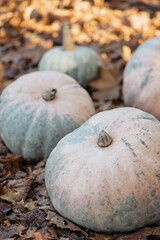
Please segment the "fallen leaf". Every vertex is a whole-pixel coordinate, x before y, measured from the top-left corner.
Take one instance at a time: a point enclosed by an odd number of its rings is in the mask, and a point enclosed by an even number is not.
[[[0,158],[0,162],[1,166],[0,164],[1,171],[0,175],[3,181],[4,180],[11,179],[15,178],[16,173],[18,172],[22,161],[22,157],[17,155],[11,154],[7,154],[7,156],[2,156],[1,154]]]
[[[93,99],[96,100],[101,101],[105,101],[109,100],[118,99],[120,96],[120,89],[121,89],[119,85],[118,85],[113,88],[107,90],[99,91],[93,91],[91,94]]]
[[[1,59],[2,63],[14,62],[18,61],[21,57],[21,53],[20,55],[19,51],[10,50],[10,51],[3,55]]]
[[[19,163],[22,159],[22,156],[21,155],[11,154],[7,154],[6,158],[9,163],[19,165]]]
[[[109,235],[100,234],[96,233],[94,239],[95,240],[114,240],[113,236]]]
[[[8,223],[7,225],[2,225],[0,229],[0,236],[2,236],[2,238],[0,238],[5,240],[7,239],[11,239],[11,238],[16,236],[14,235],[19,235],[19,233],[27,229],[25,228],[27,227],[22,226],[24,225],[18,224],[12,224],[8,226],[7,227]]]
[[[2,200],[6,201],[15,205],[15,199],[14,201],[13,197],[14,193],[16,192],[10,189],[7,189],[7,192],[4,194],[0,196],[0,200]]]
[[[0,212],[2,212],[6,214],[7,213],[12,209],[12,205],[7,203],[0,202]]]
[[[58,212],[52,211],[48,211],[47,214],[48,214],[46,220],[50,221],[48,222],[48,226],[56,225],[58,228],[65,229],[69,229],[73,231],[77,231],[82,233],[85,236],[87,236],[87,233],[78,226],[73,223],[67,219],[64,218],[57,213]]]
[[[71,240],[67,237],[60,237],[60,240]]]
[[[23,171],[19,170],[18,170],[15,175],[15,179],[18,179],[27,177],[27,173]]]
[[[10,227],[11,225],[11,223],[7,220],[5,220],[4,223],[7,227]]]
[[[55,228],[53,226],[51,227],[48,226],[47,230],[48,230],[51,236],[51,238],[56,239],[58,239],[57,233]]]
[[[158,239],[160,235],[160,227],[156,227],[152,228],[150,227],[147,227],[143,228],[137,231],[132,233],[120,234],[114,234],[114,236],[116,239],[117,240],[139,240],[137,239],[143,240],[147,240],[152,238],[150,237],[156,237]]]
[[[24,236],[23,234],[23,240],[45,240],[41,234],[40,232],[36,232],[33,230],[28,230]]]
[[[62,39],[62,35],[61,26],[64,19],[69,18],[75,42],[95,49],[102,59],[102,64],[99,78],[90,82],[91,95],[97,112],[115,108],[120,106],[124,106],[120,93],[122,87],[123,73],[125,65],[134,50],[142,43],[146,40],[156,36],[160,36],[159,21],[160,23],[160,11],[159,0],[134,0],[128,1],[116,0],[106,1],[102,0],[76,1],[71,0],[55,1],[36,0],[26,1],[22,1],[18,0],[14,1],[0,0],[1,9],[0,20],[0,93],[9,84],[20,76],[27,73],[37,71],[38,62],[43,53],[54,46],[61,45]],[[116,239],[148,240],[159,238],[159,232],[151,231],[159,225],[153,225],[148,232],[144,232],[123,234],[116,234],[112,236],[92,232],[87,230],[89,237],[76,229],[76,225],[72,225],[69,221],[64,218],[59,219],[55,216],[51,216],[52,222],[50,227],[50,221],[45,219],[48,215],[49,211],[54,212],[45,187],[44,177],[45,161],[43,160],[36,164],[29,160],[24,160],[22,157],[11,154],[6,157],[6,153],[0,150],[0,152],[4,154],[0,156],[0,195],[7,198],[3,203],[9,205],[0,205],[0,239],[11,240],[19,239],[20,240],[56,239],[95,240],[105,239],[109,240]],[[25,188],[23,180],[28,177],[33,177],[33,181],[30,186]],[[20,180],[18,185],[10,180]],[[25,201],[23,201],[23,192],[25,196]],[[9,183],[13,183],[13,185],[9,187]],[[23,227],[19,227],[19,221]],[[22,179],[22,189],[20,184]]]
[[[45,183],[44,182],[45,168],[43,167],[39,167],[41,168],[37,168],[33,170],[33,175],[35,179],[35,182],[39,184]]]
[[[88,85],[92,88],[100,91],[103,90],[107,90],[112,88],[118,84],[117,80],[115,78],[112,74],[111,72],[104,68],[101,68],[100,71],[100,78],[98,79],[91,80]]]
[[[112,74],[116,79],[117,83],[121,83],[120,82],[118,78],[118,75],[121,74],[122,70],[123,71],[125,64],[123,60],[124,59],[119,59],[114,62],[110,62],[107,66],[108,71],[112,73]]]
[[[31,187],[32,182],[33,184],[33,179],[35,179],[31,176],[27,177],[15,180],[9,180],[8,183],[8,187],[19,194],[20,194],[23,200],[23,202],[26,198],[29,191]]]
[[[21,224],[27,227],[31,227],[35,226],[36,227],[41,228],[45,225],[46,219],[46,215],[47,215],[43,210],[37,209],[36,210],[24,213],[20,213],[19,216],[19,220]]]
[[[32,211],[36,209],[37,207],[37,202],[34,201],[30,201],[24,205],[25,210]]]

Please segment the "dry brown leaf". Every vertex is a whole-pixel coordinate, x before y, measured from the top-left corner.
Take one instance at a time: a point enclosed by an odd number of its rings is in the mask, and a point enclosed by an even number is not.
[[[94,240],[114,240],[113,236],[109,235],[105,235],[96,233],[95,238],[94,236]]]
[[[107,70],[109,69],[103,68],[101,66],[100,71],[100,78],[92,80],[89,82],[89,86],[93,88],[93,89],[100,90],[100,91],[103,90],[107,90],[112,88],[118,84],[117,80],[115,78],[110,71]]]
[[[3,180],[11,179],[15,178],[16,174],[19,170],[21,161],[22,161],[22,157],[17,155],[11,154],[7,154],[7,156],[2,156],[1,154],[0,160],[1,166],[0,164],[1,171],[0,175]]]
[[[100,76],[102,76],[98,79],[93,80],[89,82],[89,88],[90,86],[93,90],[93,92],[91,94],[92,98],[97,101],[103,101],[117,99],[120,95],[120,87],[117,80],[113,75],[107,68],[103,67],[101,67],[100,70]]]
[[[22,160],[22,156],[21,155],[11,154],[7,154],[6,159],[9,163],[15,165],[13,164],[18,165],[19,165],[19,164]]]
[[[18,170],[15,175],[15,179],[18,179],[27,177],[27,173],[23,171],[19,170]]]
[[[37,232],[33,230],[28,230],[24,236],[23,234],[23,240],[45,240],[47,239],[44,239],[41,233],[39,232]]]
[[[8,187],[12,189],[12,191],[15,191],[20,197],[21,195],[21,199],[23,199],[23,202],[25,200],[28,193],[31,187],[32,182],[33,184],[33,179],[35,179],[31,176],[29,177],[28,177],[20,179],[14,180],[10,180],[8,183]]]
[[[137,46],[152,37],[160,35],[159,24],[160,20],[159,7],[159,0],[139,0],[125,1],[117,0],[107,1],[99,0],[85,1],[81,0],[75,1],[70,0],[56,1],[37,0],[25,1],[14,1],[0,0],[2,2],[0,18],[0,91],[2,82],[9,79],[13,80],[25,73],[37,70],[37,65],[40,58],[45,51],[55,45],[59,45],[62,41],[61,28],[62,22],[66,17],[71,20],[73,36],[77,43],[82,43],[90,47],[93,45],[102,58],[103,65],[100,70],[100,80],[91,81],[91,91],[97,111],[101,111],[114,108],[123,105],[119,96],[118,86],[122,79],[124,67],[130,56],[130,52],[135,50]],[[81,233],[67,220],[63,218],[57,220],[56,216],[51,217],[52,221],[51,226],[47,226],[46,215],[53,209],[47,194],[44,183],[44,173],[45,163],[42,161],[35,166],[31,162],[23,164],[23,159],[14,155],[7,156],[7,160],[3,155],[0,159],[0,176],[4,182],[0,186],[0,190],[2,197],[14,205],[11,212],[10,207],[5,205],[1,206],[0,215],[0,239],[11,240],[19,239],[28,240],[42,239],[46,240],[53,239],[58,239],[59,236],[66,236],[65,239],[82,239],[78,237]],[[115,234],[114,239],[137,239],[152,239],[159,238],[159,231],[151,229],[146,232],[138,232],[127,234]],[[7,184],[11,179],[18,180],[24,179],[28,176],[35,177],[28,191],[23,185],[21,191],[19,185],[8,188]],[[113,236],[106,236],[102,234],[93,234],[96,236],[87,239],[113,239]],[[12,224],[20,220],[22,221],[26,228],[21,227],[17,231],[18,225]],[[18,202],[22,197],[23,192],[28,195],[26,203],[22,200]],[[6,81],[2,87],[3,89],[11,81]],[[9,219],[4,222],[4,218]]]
[[[120,84],[120,82],[118,78],[118,76],[122,71],[124,67],[124,63],[123,59],[119,59],[114,62],[112,62],[108,65],[107,66],[108,72],[109,70],[116,79],[118,84],[119,82]]]
[[[58,238],[56,230],[53,226],[51,227],[47,226],[49,227],[47,229],[50,234],[52,239],[58,239]]]
[[[4,194],[0,196],[0,200],[3,200],[13,204],[14,206],[15,204],[15,199],[14,201],[13,197],[16,192],[10,189],[7,189],[7,192]]]
[[[67,237],[60,237],[60,240],[71,240]]]
[[[49,222],[48,225],[50,226],[55,225],[59,228],[64,229],[69,229],[73,231],[77,231],[83,233],[86,237],[87,235],[87,233],[78,226],[73,223],[67,219],[64,218],[57,213],[58,212],[52,211],[48,211],[48,214],[46,220],[50,221]]]
[[[3,225],[0,229],[0,236],[3,238],[0,238],[5,240],[8,239],[13,239],[11,238],[16,236],[14,235],[19,235],[19,233],[26,230],[26,227],[22,226],[24,225],[18,224],[11,224],[13,225],[9,225],[9,227],[5,225]]]
[[[33,178],[32,176],[30,177],[23,178],[21,179],[13,180],[9,180],[7,183],[7,189],[2,195],[1,193],[0,199],[11,203],[15,206],[19,201],[19,204],[24,205],[24,202],[29,191],[32,183],[33,182]]]
[[[11,204],[7,204],[7,203],[0,202],[0,212],[2,212],[6,214],[7,213],[11,210],[11,206],[13,206]]]
[[[39,163],[41,164],[38,163],[34,168],[32,173],[35,179],[35,183],[36,182],[40,184],[44,183],[45,170],[44,165],[45,167],[46,158],[44,162],[44,160]]]
[[[12,61],[13,62],[17,62],[21,57],[21,55],[19,51],[10,50],[9,52],[8,52],[2,56],[1,60],[3,63],[7,63]]]
[[[109,100],[118,99],[120,95],[120,86],[118,85],[113,88],[107,90],[101,91],[95,91],[91,93],[93,94],[91,94],[93,99],[96,100],[101,101],[105,101]]]
[[[154,237],[157,237],[157,240],[160,236],[160,227],[156,227],[150,228],[151,227],[146,227],[144,228],[139,230],[135,232],[126,234],[114,234],[114,236],[116,239],[117,240],[146,240],[150,239],[148,238],[149,236],[151,240],[152,235]]]
[[[30,201],[24,205],[25,210],[32,211],[36,209],[37,207],[37,202],[34,201]]]
[[[24,212],[18,214],[18,218],[21,224],[28,227],[34,227],[32,226],[36,227],[41,228],[45,226],[46,226],[46,216],[47,214],[43,211],[39,209],[35,209],[35,210]]]

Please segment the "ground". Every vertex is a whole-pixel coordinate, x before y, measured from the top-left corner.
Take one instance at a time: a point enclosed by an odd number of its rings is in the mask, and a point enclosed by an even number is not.
[[[159,0],[132,0],[128,1],[118,0],[105,1],[101,0],[92,0],[88,1],[76,0],[65,0],[61,1],[57,0],[15,0],[11,1],[5,0],[0,0],[0,93],[9,84],[23,74],[37,70],[38,62],[45,51],[57,45],[61,45],[62,39],[62,22],[67,19],[70,21],[72,34],[76,44],[91,47],[98,53],[101,58],[101,65],[99,73],[99,77],[89,82],[87,89],[93,100],[97,112],[114,108],[124,106],[122,93],[123,73],[125,66],[135,49],[146,40],[156,36],[160,36],[160,4]],[[44,182],[44,171],[46,159],[36,164],[33,163],[9,152],[7,148],[1,142],[0,150],[0,238],[7,240],[24,239],[22,240],[60,239],[109,240],[142,239],[147,240],[156,239],[160,239],[160,223],[142,229],[136,232],[128,234],[101,234],[92,232],[86,229],[83,229],[60,216],[53,208],[47,194]]]

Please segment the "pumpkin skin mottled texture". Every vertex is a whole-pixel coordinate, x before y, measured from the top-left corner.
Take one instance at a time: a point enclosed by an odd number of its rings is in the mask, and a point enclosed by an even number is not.
[[[42,72],[35,72],[24,75],[8,86],[3,92],[0,98],[0,136],[11,151],[16,154],[22,154],[25,158],[29,158],[37,161],[44,158],[48,157],[51,152],[61,138],[78,127],[96,112],[95,111],[92,100],[86,90],[81,87],[75,80],[65,74],[52,71],[46,71]],[[51,100],[45,100],[46,96],[46,90],[52,88],[57,90],[55,98]]]
[[[46,187],[54,207],[60,214],[81,226],[99,232],[126,232],[133,231],[160,220],[160,128],[160,123],[154,116],[135,108],[125,107],[99,113],[93,116],[80,127],[62,139],[51,153],[46,163],[45,176]],[[97,144],[99,137],[99,133],[104,130],[112,140],[107,147],[100,147]]]
[[[148,40],[138,47],[128,62],[125,68],[124,74],[123,89],[123,94],[125,105],[138,108],[149,113],[153,115],[160,120],[160,86],[159,88],[160,80],[160,37],[155,37],[155,38]]]
[[[88,81],[96,77],[100,63],[100,60],[98,55],[95,51],[90,48],[81,46],[76,46],[74,51],[64,51],[62,46],[57,46],[59,47],[55,47],[52,49],[47,51],[42,57],[39,63],[38,69],[41,71],[46,70],[52,70],[64,73],[74,78],[81,86],[86,87]]]

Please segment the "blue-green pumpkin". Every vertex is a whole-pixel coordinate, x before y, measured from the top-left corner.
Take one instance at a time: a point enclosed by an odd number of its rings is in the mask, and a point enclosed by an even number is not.
[[[86,87],[88,82],[88,81],[93,79],[97,76],[99,67],[100,65],[100,59],[97,53],[92,49],[88,47],[80,46],[74,46],[69,29],[68,23],[64,23],[63,34],[63,46],[59,46],[55,47],[52,49],[47,51],[42,57],[39,63],[38,69],[41,71],[46,70],[52,70],[64,73],[74,78],[81,86]]]
[[[32,159],[36,161],[40,160],[49,156],[50,153],[61,138],[78,127],[83,123],[91,116],[95,113],[93,103],[87,91],[80,86],[74,79],[62,73],[51,71],[46,71],[42,72],[35,72],[24,75],[11,84],[5,89],[0,97],[0,135],[2,139],[7,146],[13,153],[22,155],[26,158]]]
[[[97,114],[92,117],[77,129],[63,138],[54,149],[47,160],[45,172],[45,180],[47,189],[51,200],[56,210],[63,216],[85,228],[100,232],[127,232],[136,230],[160,220],[160,127],[160,123],[154,116],[135,108],[124,107],[102,112]]]

